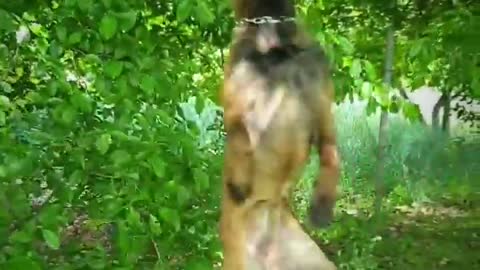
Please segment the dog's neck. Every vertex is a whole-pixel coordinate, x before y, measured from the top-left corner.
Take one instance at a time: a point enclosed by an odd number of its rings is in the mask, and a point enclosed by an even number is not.
[[[268,16],[269,17],[276,18],[295,17],[295,10],[293,0],[234,0],[235,10],[235,16],[237,20],[246,19],[250,19]]]

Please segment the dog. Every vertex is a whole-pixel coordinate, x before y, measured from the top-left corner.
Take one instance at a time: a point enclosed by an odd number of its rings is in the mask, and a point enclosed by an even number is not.
[[[224,68],[224,77],[221,93],[224,125],[226,133],[220,225],[220,237],[224,251],[223,270],[310,270],[332,270],[337,268],[305,232],[292,213],[289,204],[291,190],[308,159],[312,146],[318,150],[321,172],[315,184],[309,215],[311,223],[319,227],[327,226],[331,222],[336,199],[340,159],[337,148],[333,109],[334,88],[327,58],[323,50],[302,28],[295,18],[295,8],[292,0],[232,0],[237,25],[234,31],[228,59]]]

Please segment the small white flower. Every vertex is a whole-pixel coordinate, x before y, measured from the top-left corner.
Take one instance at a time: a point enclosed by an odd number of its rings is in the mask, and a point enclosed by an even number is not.
[[[25,26],[23,25],[19,27],[19,28],[16,32],[16,38],[17,44],[21,44],[29,40],[30,36],[30,32],[28,28]]]

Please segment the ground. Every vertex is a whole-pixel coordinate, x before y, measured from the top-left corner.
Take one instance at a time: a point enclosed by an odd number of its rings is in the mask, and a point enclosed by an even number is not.
[[[390,209],[384,209],[385,214],[378,218],[376,222],[365,214],[363,218],[355,211],[341,214],[333,227],[323,232],[312,234],[319,239],[319,243],[332,260],[342,269],[381,269],[398,270],[410,269],[447,270],[480,269],[480,217],[479,198],[464,200],[460,203],[449,201],[439,203],[421,204],[410,206],[397,206]]]

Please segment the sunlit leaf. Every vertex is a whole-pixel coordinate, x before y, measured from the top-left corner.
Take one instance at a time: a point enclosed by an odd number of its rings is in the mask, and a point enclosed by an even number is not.
[[[149,162],[154,172],[157,177],[161,178],[165,176],[166,164],[165,162],[160,159],[157,155],[156,155],[149,157]]]
[[[162,229],[160,224],[157,218],[151,214],[149,216],[149,225],[150,231],[154,234],[152,235],[158,236],[162,233]]]
[[[363,61],[367,77],[370,81],[374,81],[378,78],[377,77],[376,71],[374,67],[370,61],[365,60]]]
[[[130,207],[128,208],[127,221],[131,226],[140,227],[142,223],[140,215],[133,207]]]
[[[103,134],[99,136],[95,144],[97,149],[102,155],[105,154],[108,150],[112,142],[112,139],[110,134]]]
[[[407,119],[414,121],[421,119],[422,117],[421,113],[419,109],[418,105],[408,102],[407,102],[403,104],[402,109],[404,114]]]
[[[50,248],[55,250],[59,249],[60,245],[60,240],[57,234],[50,230],[44,229],[43,228],[42,233],[43,237],[46,243]]]
[[[354,59],[350,68],[350,75],[354,78],[359,78],[362,70],[361,62],[360,59]]]
[[[342,36],[338,36],[337,38],[340,46],[344,52],[344,53],[348,54],[352,54],[354,51],[354,47],[353,45],[346,37]]]
[[[372,87],[371,83],[367,82],[363,82],[361,89],[361,97],[366,99],[370,97],[372,94]]]
[[[163,207],[159,210],[159,214],[163,221],[167,222],[168,223],[173,226],[176,230],[179,230],[180,228],[181,223],[180,222],[180,217],[178,211],[178,210],[170,208]]]

